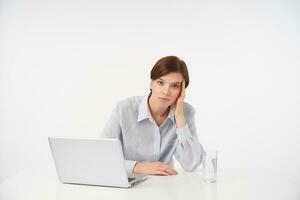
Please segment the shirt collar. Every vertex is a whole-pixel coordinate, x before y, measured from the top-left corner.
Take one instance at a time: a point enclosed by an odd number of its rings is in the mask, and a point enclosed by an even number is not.
[[[148,101],[149,95],[146,95],[146,97],[145,95],[139,105],[139,111],[138,118],[137,122],[139,122],[145,119],[150,117],[150,112],[148,106]]]
[[[139,112],[137,122],[139,122],[147,118],[151,121],[154,121],[152,117],[151,113],[149,109],[148,102],[148,98],[149,100],[150,95],[146,95],[146,97],[145,95],[139,105]],[[174,124],[175,119],[174,112],[170,109],[169,114],[168,112],[168,117]]]
[[[168,114],[168,118],[174,123],[175,119],[175,117],[174,113],[172,109],[171,108]]]

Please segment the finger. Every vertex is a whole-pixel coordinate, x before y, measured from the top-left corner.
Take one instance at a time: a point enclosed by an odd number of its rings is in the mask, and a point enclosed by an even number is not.
[[[177,171],[175,169],[169,168],[168,167],[167,172],[170,173],[172,175],[176,175],[177,173]]]
[[[178,173],[174,168],[170,168],[170,169],[173,173],[173,175],[177,175]]]
[[[162,167],[162,171],[163,170],[170,174],[171,175],[176,175],[177,173],[177,171],[168,165],[163,165]]]
[[[179,97],[178,95],[178,100],[181,101],[184,99],[185,93],[185,80],[183,80],[181,84],[181,89]]]
[[[185,81],[186,80],[183,80],[182,85],[185,90],[185,83],[186,85]]]
[[[162,169],[172,175],[178,174],[176,173],[178,172],[174,169],[168,166],[164,166],[163,168],[162,166]]]
[[[175,173],[169,169],[163,169],[160,171],[164,171],[164,172],[168,174],[166,175],[176,175],[176,173]]]
[[[185,80],[183,80],[182,85],[182,94],[184,97],[185,93]]]
[[[158,162],[157,165],[158,163],[158,167],[165,170],[165,169],[175,171],[173,172],[178,172],[176,170],[169,165],[162,162]]]
[[[155,170],[154,174],[157,175],[158,175],[166,176],[171,175],[163,170]]]

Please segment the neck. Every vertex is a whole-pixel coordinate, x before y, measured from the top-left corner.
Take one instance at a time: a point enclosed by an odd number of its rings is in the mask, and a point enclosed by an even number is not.
[[[168,114],[169,108],[170,107],[163,107],[161,106],[156,102],[155,101],[152,97],[152,95],[151,95],[148,100],[149,109],[153,117],[154,116],[166,116]]]

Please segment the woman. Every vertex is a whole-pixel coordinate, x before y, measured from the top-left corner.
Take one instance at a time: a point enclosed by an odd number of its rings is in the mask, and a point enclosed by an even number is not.
[[[137,173],[155,175],[174,175],[178,173],[173,167],[173,154],[180,163],[183,168],[188,171],[193,171],[201,164],[203,149],[197,138],[194,119],[195,110],[192,106],[184,102],[185,94],[185,89],[189,84],[189,77],[187,68],[185,62],[174,56],[167,56],[157,61],[151,72],[150,94],[144,97],[140,96],[132,97],[126,99],[118,103],[104,129],[102,133],[103,137],[120,139],[123,149],[127,173]]]

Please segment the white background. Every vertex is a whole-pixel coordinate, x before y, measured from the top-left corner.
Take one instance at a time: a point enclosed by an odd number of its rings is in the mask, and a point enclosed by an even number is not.
[[[187,93],[186,101],[192,104],[197,110],[196,119],[199,139],[205,148],[217,148],[219,152],[219,168],[242,168],[255,170],[265,168],[283,173],[300,184],[300,78],[300,1],[146,1],[66,1],[2,0],[0,6],[0,164],[0,181],[10,177],[21,170],[52,168],[53,164],[47,139],[47,136],[98,137],[113,108],[118,101],[129,96],[144,95],[149,93],[150,71],[155,62],[163,56],[176,55],[185,60],[189,68],[191,81]]]

